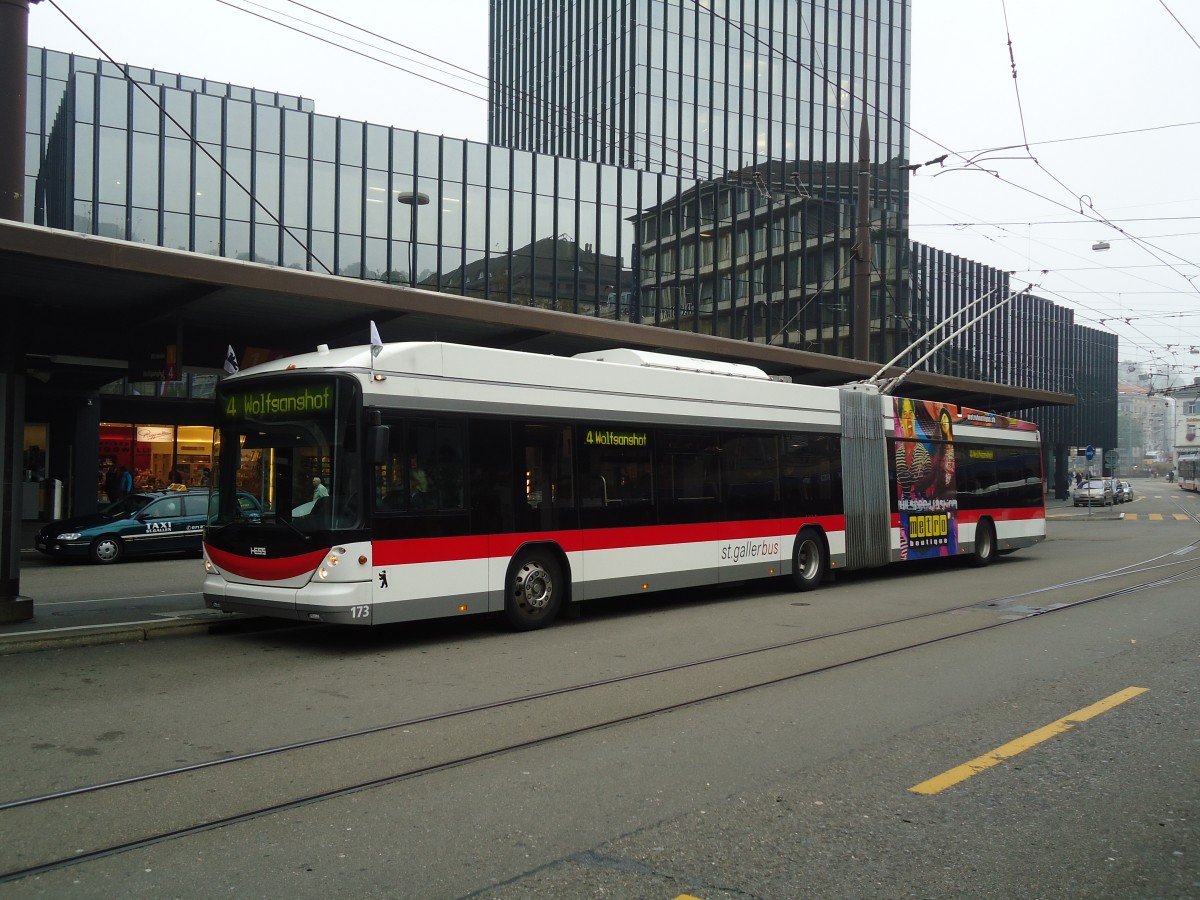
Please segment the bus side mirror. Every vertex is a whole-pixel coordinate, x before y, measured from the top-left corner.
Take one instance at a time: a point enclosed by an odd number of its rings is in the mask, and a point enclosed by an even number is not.
[[[367,428],[368,459],[369,465],[380,465],[387,462],[390,442],[390,427],[386,425],[372,425]]]

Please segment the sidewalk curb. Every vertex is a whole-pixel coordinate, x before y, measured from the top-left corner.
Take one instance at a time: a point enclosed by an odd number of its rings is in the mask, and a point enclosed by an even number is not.
[[[58,633],[42,634],[25,638],[18,634],[0,636],[0,656],[47,650],[109,645],[114,644],[142,642],[170,638],[222,633],[229,630],[232,624],[244,628],[258,620],[248,617],[217,622],[177,620],[134,626],[98,626],[93,630],[70,633]]]

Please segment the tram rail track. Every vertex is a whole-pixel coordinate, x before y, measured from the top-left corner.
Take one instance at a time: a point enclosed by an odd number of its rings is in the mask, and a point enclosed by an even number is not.
[[[1200,540],[1174,551],[1091,576],[1004,597],[947,606],[841,629],[416,717],[361,729],[0,803],[0,827],[13,838],[0,850],[0,884],[422,777],[601,730],[873,660],[1108,599],[1200,577]],[[1067,595],[1059,602],[1037,605],[1028,602],[1048,593]],[[62,835],[53,846],[43,836]]]

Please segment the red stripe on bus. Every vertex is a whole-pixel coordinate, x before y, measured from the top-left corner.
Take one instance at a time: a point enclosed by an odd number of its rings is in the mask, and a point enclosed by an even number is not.
[[[960,523],[977,523],[982,517],[986,516],[996,521],[1020,521],[1045,520],[1045,509],[1040,507],[1030,507],[1028,508],[993,508],[977,510],[959,510],[958,517]]]
[[[218,568],[240,577],[261,581],[276,581],[285,580],[314,571],[328,552],[328,548],[295,556],[276,558],[264,558],[238,555],[223,551],[206,544],[205,549],[209,557]]]
[[[376,541],[373,545],[373,565],[377,566],[450,561],[512,556],[524,543],[556,543],[566,552],[593,551],[694,543],[709,541],[730,541],[756,539],[794,533],[805,524],[816,524],[827,532],[844,530],[844,519],[840,517],[822,517],[814,519],[763,520],[544,532],[518,533],[461,537],[410,539]]]

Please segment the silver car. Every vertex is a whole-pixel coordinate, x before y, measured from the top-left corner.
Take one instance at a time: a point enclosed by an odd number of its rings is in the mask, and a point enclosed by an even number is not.
[[[1075,507],[1097,505],[1110,506],[1114,505],[1115,497],[1112,482],[1107,479],[1092,479],[1083,482],[1075,487],[1072,494],[1073,503]]]

